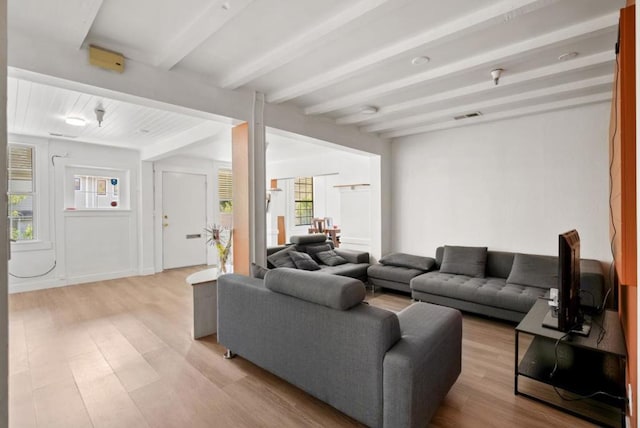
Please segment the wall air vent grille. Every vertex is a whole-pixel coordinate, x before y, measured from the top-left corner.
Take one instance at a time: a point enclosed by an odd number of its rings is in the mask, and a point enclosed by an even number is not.
[[[474,112],[466,114],[459,115],[454,117],[454,120],[459,120],[471,118],[476,117],[478,117],[482,115],[482,113],[478,111],[476,112]]]

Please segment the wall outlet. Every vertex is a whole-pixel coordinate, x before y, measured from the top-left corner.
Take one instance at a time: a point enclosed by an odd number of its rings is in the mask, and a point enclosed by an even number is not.
[[[631,384],[628,384],[627,399],[628,397],[628,413],[630,417],[633,417],[633,389]]]

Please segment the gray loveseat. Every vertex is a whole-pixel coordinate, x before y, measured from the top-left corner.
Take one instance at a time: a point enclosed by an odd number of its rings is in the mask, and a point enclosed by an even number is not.
[[[363,303],[365,292],[364,283],[353,278],[282,268],[268,271],[264,280],[233,274],[221,276],[218,280],[218,341],[228,349],[289,382],[368,426],[396,428],[425,426],[461,372],[461,341],[462,319],[458,310],[416,302],[397,314]]]
[[[310,270],[309,265],[314,268],[308,260],[292,259],[292,252],[307,254],[315,263],[318,267],[317,271],[319,272],[355,278],[367,283],[367,269],[369,265],[369,252],[335,248],[332,241],[328,240],[326,234],[291,235],[291,244],[267,248],[268,268],[284,267]],[[328,256],[322,257],[332,250],[337,257]]]
[[[437,248],[434,270],[417,276],[410,280],[411,295],[415,300],[433,303],[502,319],[519,322],[530,309],[539,297],[549,297],[549,289],[557,287],[558,263],[557,257],[495,251],[487,251],[486,247],[458,247],[446,246]],[[597,260],[582,259],[580,264],[581,272],[581,302],[584,306],[596,308],[602,305],[605,282],[601,266]]]

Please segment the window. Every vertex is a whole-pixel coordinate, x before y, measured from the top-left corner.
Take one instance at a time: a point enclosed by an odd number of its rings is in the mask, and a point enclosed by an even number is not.
[[[34,204],[35,196],[34,173],[34,148],[29,146],[15,145],[11,143],[8,147],[8,216],[10,225],[11,239],[18,241],[26,241],[35,239],[34,223]]]
[[[295,226],[309,225],[312,223],[313,217],[313,177],[299,177],[294,179],[295,220]]]
[[[218,171],[218,189],[219,211],[219,221],[221,225],[228,228],[232,228],[233,201],[232,203],[232,170],[220,168]]]
[[[74,174],[73,178],[75,206],[76,209],[100,209],[115,208],[119,207],[119,179],[116,177]]]

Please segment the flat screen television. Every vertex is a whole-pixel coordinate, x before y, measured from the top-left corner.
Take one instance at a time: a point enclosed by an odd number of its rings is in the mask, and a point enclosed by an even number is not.
[[[556,329],[565,332],[573,332],[588,335],[589,326],[585,323],[580,310],[580,238],[577,230],[572,230],[559,235],[558,282],[558,304],[557,308],[552,308],[543,323],[544,326]]]

